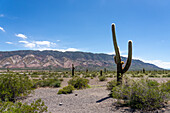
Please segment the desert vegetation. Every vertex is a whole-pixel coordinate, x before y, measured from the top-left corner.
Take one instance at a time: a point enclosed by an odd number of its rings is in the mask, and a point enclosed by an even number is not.
[[[154,71],[144,71],[146,72],[140,71],[130,71],[124,74],[122,85],[117,85],[116,77],[116,71],[107,71],[101,75],[101,71],[88,71],[88,73],[85,71],[75,71],[73,77],[71,71],[69,72],[66,71],[60,72],[53,71],[49,72],[42,71],[30,72],[21,72],[23,73],[11,71],[7,72],[1,72],[0,77],[1,85],[0,83],[1,88],[0,92],[1,104],[1,112],[5,112],[4,110],[15,108],[16,112],[18,110],[27,109],[28,111],[33,108],[35,109],[33,111],[39,110],[40,111],[47,111],[47,107],[43,101],[38,100],[30,104],[23,103],[19,102],[30,94],[34,92],[35,89],[47,87],[52,88],[59,88],[58,94],[68,94],[72,93],[77,90],[94,87],[98,84],[88,84],[92,81],[97,81],[103,83],[105,80],[105,87],[107,82],[107,88],[110,92],[110,97],[118,99],[117,103],[125,105],[130,107],[134,109],[145,110],[152,110],[159,109],[162,107],[166,106],[170,98],[170,88],[169,84],[170,76],[170,71],[166,70]],[[67,79],[68,79],[67,83],[63,86],[60,84]],[[163,79],[165,81],[159,81],[159,79]],[[123,103],[119,102],[122,100],[124,101]]]
[[[33,94],[36,89],[42,88],[46,88],[59,89],[55,95],[65,94],[69,94],[73,93],[78,90],[92,89],[98,88],[99,84],[101,84],[100,87],[106,87],[110,91],[109,96],[118,100],[115,102],[117,106],[127,106],[131,108],[131,109],[135,109],[145,111],[151,111],[155,110],[160,109],[166,106],[170,98],[170,71],[166,70],[144,71],[143,70],[139,71],[129,71],[125,73],[122,79],[122,85],[117,85],[117,75],[116,71],[106,71],[101,74],[101,70],[97,71],[90,71],[86,72],[86,71],[75,71],[72,77],[72,71],[62,71],[64,72],[53,71],[47,72],[49,71],[21,72],[16,72],[12,71],[6,72],[0,72],[0,79],[0,99],[1,97],[0,108],[1,112],[13,111],[14,112],[33,112],[37,111],[42,112],[47,112],[47,107],[45,102],[41,99],[37,99],[29,103],[23,103],[22,100],[29,98],[28,95]],[[97,83],[92,83],[95,81]]]

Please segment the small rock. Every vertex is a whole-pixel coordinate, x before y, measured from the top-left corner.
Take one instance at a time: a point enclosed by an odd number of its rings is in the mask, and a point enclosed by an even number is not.
[[[163,108],[162,107],[162,111],[165,111],[167,109]]]
[[[62,106],[64,104],[60,103],[59,102],[59,106]]]
[[[121,112],[125,112],[125,110],[121,110]]]

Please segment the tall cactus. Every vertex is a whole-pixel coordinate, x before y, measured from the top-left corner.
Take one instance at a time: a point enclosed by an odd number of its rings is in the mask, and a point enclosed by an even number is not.
[[[124,62],[122,61],[121,60],[119,49],[119,47],[117,45],[116,37],[115,28],[115,24],[112,24],[112,29],[113,41],[115,52],[115,54],[114,58],[115,62],[117,65],[117,84],[120,85],[122,84],[122,79],[123,75],[129,68],[131,64],[132,58],[132,41],[129,41],[128,44],[128,56],[127,61],[124,67],[123,66]]]

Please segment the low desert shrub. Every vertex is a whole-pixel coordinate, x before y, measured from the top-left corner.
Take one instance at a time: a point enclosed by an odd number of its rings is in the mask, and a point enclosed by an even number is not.
[[[42,80],[46,79],[48,76],[47,75],[43,75],[41,76]]]
[[[15,103],[11,102],[0,102],[0,113],[42,113],[47,112],[47,107],[41,99],[40,99],[36,100],[37,101],[31,103],[31,105],[29,105],[26,103],[22,104],[24,103],[18,102]]]
[[[162,92],[167,92],[168,94],[170,96],[170,80],[168,80],[166,83],[163,83],[161,84],[161,90],[162,90]],[[170,97],[169,98],[170,98]]]
[[[39,75],[31,75],[31,78],[39,78]]]
[[[117,86],[113,87],[112,92],[112,97],[115,98],[119,99],[128,100],[127,102],[126,100],[126,104],[130,106],[131,108],[138,109],[145,111],[150,110],[154,110],[162,107],[163,106],[165,101],[167,101],[168,97],[168,94],[165,88],[163,92],[163,90],[161,86],[157,81],[145,79],[140,79],[138,80],[128,80],[125,84],[124,82],[121,86]]]
[[[96,73],[92,73],[91,75],[92,77],[96,77],[98,75]]]
[[[69,76],[67,75],[63,75],[63,78],[69,78]]]
[[[68,81],[68,84],[74,86],[74,88],[79,89],[88,88],[89,87],[88,82],[89,84],[89,80],[84,78],[78,77],[74,77]]]
[[[107,77],[112,78],[113,78],[113,75],[110,75]]]
[[[161,77],[155,74],[151,74],[150,76],[149,74],[149,77],[154,78],[159,78]]]
[[[161,77],[170,77],[170,74],[166,74],[168,75],[164,75]]]
[[[99,81],[106,81],[106,79],[107,81],[106,76],[102,75],[104,76],[99,76]]]
[[[109,81],[107,84],[107,90],[111,90],[110,91],[114,88],[112,87],[116,87],[117,83],[117,80],[111,80],[113,81]]]
[[[61,83],[61,81],[59,79],[55,78],[48,78],[46,79],[37,81],[34,85],[34,87],[60,87]]]
[[[3,101],[7,100],[11,101],[15,101],[16,99],[17,98],[21,96],[25,96],[31,93],[32,88],[33,84],[31,80],[30,80],[28,76],[24,75],[26,76],[21,75],[11,74],[4,74],[6,75],[1,75],[0,80],[0,99]]]
[[[87,78],[92,76],[90,74],[86,74],[84,78]]]
[[[72,85],[69,85],[65,87],[64,88],[59,90],[58,93],[59,94],[69,94],[73,92],[74,88]]]
[[[60,87],[61,83],[61,81],[60,80],[57,80],[50,82],[49,85],[46,86],[55,87]]]

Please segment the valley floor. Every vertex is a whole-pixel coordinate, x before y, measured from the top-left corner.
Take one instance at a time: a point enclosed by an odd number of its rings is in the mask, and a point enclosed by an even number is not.
[[[107,90],[106,89],[106,85],[108,81],[113,80],[113,78],[108,78],[108,80],[103,82],[100,82],[95,78],[91,80],[90,81],[89,85],[90,83],[91,88],[80,90],[76,90],[71,94],[66,95],[64,94],[58,95],[57,93],[60,88],[39,88],[35,89],[34,93],[33,93],[26,99],[22,101],[30,103],[40,98],[44,101],[48,108],[48,112],[55,113],[118,113],[125,112],[129,113],[130,112],[134,112],[128,107],[117,107],[112,104],[117,100],[109,97],[108,98],[108,94],[111,93]],[[157,111],[160,113],[164,112],[166,113],[170,113],[170,105],[169,107],[163,108]],[[67,85],[67,80],[68,82],[69,78],[64,78],[64,80],[62,83],[62,87]],[[161,82],[167,80],[167,79],[158,78],[158,81]],[[77,95],[77,96],[75,95],[76,93]],[[139,111],[134,111],[137,112]]]

